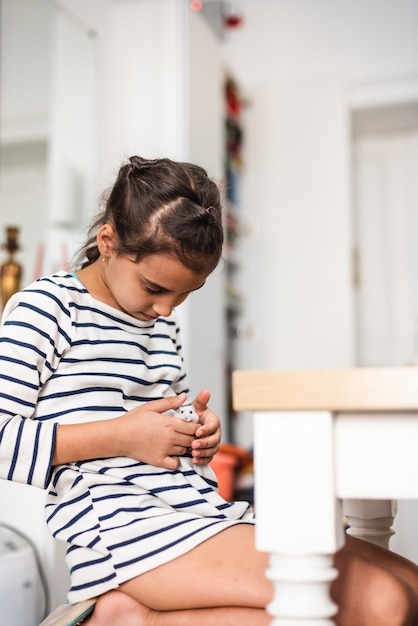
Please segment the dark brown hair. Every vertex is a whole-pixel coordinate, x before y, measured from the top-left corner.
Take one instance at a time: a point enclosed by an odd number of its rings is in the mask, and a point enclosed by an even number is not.
[[[159,253],[167,253],[176,256],[184,266],[198,273],[212,271],[218,263],[222,253],[223,239],[222,211],[219,189],[202,167],[188,163],[175,162],[167,158],[150,160],[137,156],[131,156],[128,163],[121,166],[115,184],[108,194],[104,209],[89,229],[88,239],[77,255],[77,262],[85,268],[100,257],[96,241],[96,233],[103,224],[110,223],[114,227],[117,238],[117,253],[123,255],[134,255],[137,261],[148,255]]]

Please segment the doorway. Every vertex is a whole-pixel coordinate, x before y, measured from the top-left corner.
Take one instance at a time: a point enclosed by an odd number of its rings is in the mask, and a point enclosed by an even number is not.
[[[356,110],[353,114],[353,202],[354,206],[356,315],[357,337],[357,366],[395,366],[418,365],[418,101],[407,103]]]
[[[355,272],[356,336],[357,365],[373,367],[386,366],[418,366],[418,101],[409,103],[360,109],[353,112],[353,184]],[[416,529],[418,522],[418,501],[403,500],[398,502],[398,511],[394,526],[395,534],[389,543],[392,550],[418,563],[418,547],[416,541]]]

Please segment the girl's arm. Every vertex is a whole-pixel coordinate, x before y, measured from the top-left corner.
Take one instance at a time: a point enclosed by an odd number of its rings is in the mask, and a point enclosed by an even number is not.
[[[201,425],[173,418],[162,413],[171,409],[177,408],[184,402],[186,394],[148,402],[114,419],[68,425],[59,425],[52,464],[57,465],[96,458],[123,456],[168,469],[176,469],[179,463],[178,456],[184,454],[191,446],[195,438],[195,432]]]
[[[58,424],[50,423],[41,424],[30,419],[23,418],[19,415],[12,415],[5,413],[0,413],[0,478],[30,484],[42,488],[46,488],[50,480],[52,469],[52,459]]]
[[[46,488],[51,478],[53,457],[56,441],[58,427],[56,420],[48,419],[42,421],[33,419],[38,401],[40,390],[54,371],[61,354],[69,344],[67,330],[72,325],[67,308],[60,303],[60,289],[55,286],[55,291],[48,289],[49,282],[41,282],[30,285],[27,289],[12,296],[6,305],[1,322],[0,343],[0,478],[29,484],[42,488]]]
[[[9,301],[3,321],[0,345],[0,478],[31,484],[43,488],[48,485],[54,465],[98,458],[125,456],[170,469],[178,467],[178,457],[191,447],[198,428],[200,441],[194,452],[197,464],[208,463],[216,449],[220,437],[218,417],[201,405],[202,425],[185,422],[162,414],[165,410],[178,407],[186,398],[182,395],[150,402],[117,417],[83,423],[58,425],[55,416],[33,419],[39,399],[39,392],[56,370],[62,355],[71,344],[73,324],[71,305],[62,299],[62,289],[48,281],[40,281]],[[62,396],[62,407],[67,407],[69,394]]]

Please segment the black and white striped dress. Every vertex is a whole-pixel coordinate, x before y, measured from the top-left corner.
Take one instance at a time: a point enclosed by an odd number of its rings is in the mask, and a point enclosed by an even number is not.
[[[136,576],[183,554],[211,536],[236,523],[253,523],[253,512],[246,502],[228,503],[219,496],[215,477],[210,467],[195,467],[188,456],[182,457],[178,470],[170,471],[123,457],[93,460],[51,467],[58,425],[114,418],[144,402],[189,390],[182,357],[179,329],[175,314],[152,322],[142,322],[94,299],[74,275],[60,272],[52,276],[40,279],[9,300],[3,318],[0,339],[0,477],[30,484],[47,489],[46,518],[49,529],[55,537],[68,543],[67,560],[71,575],[70,602],[76,602],[101,594]]]

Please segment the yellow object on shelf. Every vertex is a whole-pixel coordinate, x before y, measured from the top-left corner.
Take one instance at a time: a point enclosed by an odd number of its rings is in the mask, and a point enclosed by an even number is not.
[[[22,273],[22,267],[14,258],[15,253],[19,248],[18,238],[19,232],[19,227],[10,226],[6,228],[6,241],[2,247],[8,251],[9,255],[7,260],[0,266],[0,298],[3,309],[10,297],[20,289]]]

